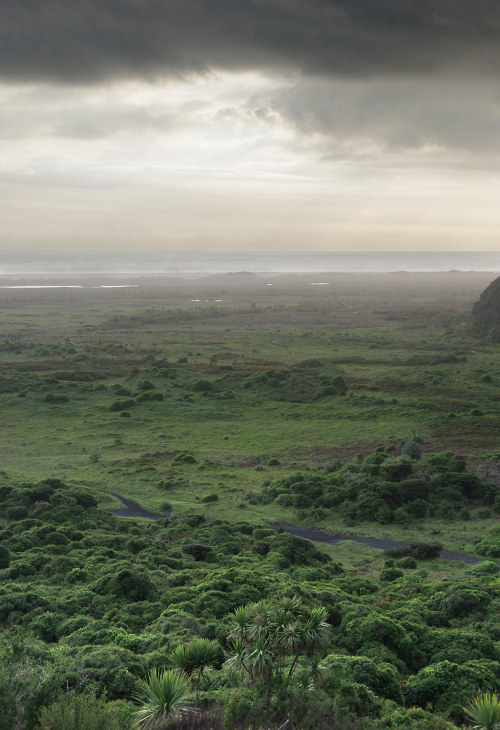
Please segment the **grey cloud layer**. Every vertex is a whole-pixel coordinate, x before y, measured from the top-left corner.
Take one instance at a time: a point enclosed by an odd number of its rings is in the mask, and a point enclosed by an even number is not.
[[[257,116],[273,119],[277,117],[303,134],[317,136],[325,154],[336,150],[342,157],[342,151],[352,159],[365,156],[371,151],[377,155],[381,152],[428,149],[430,158],[446,149],[472,152],[475,156],[497,150],[500,133],[500,95],[494,84],[465,82],[445,84],[417,79],[401,81],[354,81],[310,80],[254,97],[248,107]]]
[[[261,123],[270,130],[280,126],[295,132],[291,143],[294,153],[318,160],[348,159],[360,162],[384,158],[394,165],[394,155],[419,153],[421,162],[444,161],[443,155],[446,150],[450,153],[445,164],[484,164],[484,157],[498,159],[497,150],[500,133],[500,94],[493,81],[449,81],[420,79],[364,80],[309,79],[299,78],[295,82],[278,80],[259,93],[239,89],[240,99],[233,98],[234,87],[218,89],[219,99],[211,99],[197,84],[184,86],[193,92],[180,99],[171,98],[170,85],[161,87],[165,93],[154,100],[131,98],[122,86],[78,88],[37,86],[12,88],[4,86],[0,117],[0,141],[28,140],[32,138],[72,138],[92,141],[119,135],[142,134],[153,143],[155,135],[163,137],[188,130],[194,132],[241,123],[249,128]]]
[[[11,94],[5,93],[1,103],[0,124],[0,140],[19,140],[44,137],[78,138],[91,140],[108,137],[122,133],[153,132],[165,135],[179,128],[185,129],[196,124],[196,115],[203,110],[203,103],[197,99],[172,106],[145,103],[140,104],[123,96],[119,99],[116,93],[109,97],[102,93],[98,98],[93,97],[90,89],[86,94],[79,89],[36,87],[25,92],[22,87]]]
[[[235,70],[251,68],[273,68],[314,74],[363,77],[375,74],[429,73],[444,69],[462,74],[495,73],[500,66],[500,4],[494,0],[319,0],[2,0],[0,7],[0,78],[11,81],[40,81],[72,83],[93,83],[124,78],[146,78],[203,73],[215,68]]]

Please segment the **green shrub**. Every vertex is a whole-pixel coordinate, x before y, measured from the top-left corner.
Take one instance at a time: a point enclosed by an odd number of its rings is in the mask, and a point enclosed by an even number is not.
[[[442,622],[443,628],[433,628],[421,638],[420,646],[427,656],[427,664],[433,664],[446,660],[460,664],[473,660],[489,659],[496,660],[500,658],[493,639],[487,632],[474,631],[467,628],[453,629],[447,628],[449,624],[448,618],[454,618],[442,610],[441,616],[446,617]],[[433,607],[431,602],[428,607]],[[433,614],[439,614],[439,610]]]
[[[347,624],[346,638],[349,647],[357,651],[366,644],[377,643],[383,644],[394,652],[405,661],[412,658],[412,639],[402,624],[388,616],[376,613],[371,613],[365,617],[354,619]]]
[[[95,497],[91,494],[87,492],[81,491],[72,490],[67,493],[69,496],[74,497],[79,505],[87,509],[97,507],[98,503]]]
[[[116,385],[112,387],[116,395],[124,397],[130,397],[131,396],[131,392],[129,389],[125,388],[119,384]]]
[[[282,725],[284,716],[292,721],[290,727],[302,730],[317,730],[321,728],[342,728],[342,730],[354,730],[355,725],[347,724],[344,718],[340,724],[332,724],[332,701],[323,691],[314,688],[292,684],[286,693],[278,692],[268,698],[263,692],[254,687],[248,688],[242,688],[232,692],[224,706],[223,720],[225,730],[237,730],[251,728],[277,728]]]
[[[148,391],[150,392],[145,392],[138,395],[135,399],[135,403],[138,404],[143,402],[162,401],[165,399],[162,393],[155,391],[154,392]]]
[[[49,653],[42,643],[31,637],[24,637],[11,631],[3,633],[0,645],[0,660],[2,668],[0,675],[0,730],[33,730],[38,727],[37,716],[40,708],[50,702],[60,694],[60,678],[54,671],[49,658]]]
[[[500,491],[495,497],[493,503],[493,509],[496,513],[500,513]]]
[[[197,561],[204,561],[212,551],[212,549],[209,545],[195,544],[189,544],[182,547],[183,552],[187,554],[192,556]]]
[[[347,391],[348,387],[343,377],[339,375],[334,377],[333,377],[331,381],[331,385],[333,386],[338,390],[336,391],[344,393]]]
[[[343,673],[347,673],[350,680],[365,685],[380,697],[395,701],[399,704],[403,704],[403,696],[397,670],[393,665],[382,662],[376,662],[372,659],[362,656],[345,656],[331,654],[321,662],[325,669],[325,681],[334,683],[338,681],[337,677]]]
[[[443,547],[439,542],[413,542],[411,545],[411,556],[418,560],[421,559],[433,559],[438,557]]]
[[[66,536],[62,532],[54,531],[49,533],[45,536],[44,543],[46,545],[66,545],[70,542]]]
[[[394,510],[393,515],[393,519],[395,523],[400,525],[404,525],[408,522],[409,518],[408,512],[403,507],[399,507]]]
[[[497,525],[484,537],[475,542],[475,546],[476,550],[480,555],[484,555],[491,558],[500,558],[500,526]]]
[[[131,398],[123,400],[116,400],[109,404],[108,409],[109,411],[116,412],[124,411],[126,409],[135,406],[135,401]]]
[[[273,530],[269,528],[255,528],[252,532],[252,537],[256,540],[261,540],[264,538],[272,536],[275,534],[274,530]]]
[[[141,571],[134,569],[122,569],[115,575],[110,578],[107,584],[107,588],[108,592],[120,598],[125,598],[131,601],[141,601],[147,599],[153,587],[147,571]]]
[[[413,542],[410,546],[406,546],[398,548],[389,549],[385,551],[386,554],[395,558],[400,558],[411,557],[417,560],[426,559],[432,559],[438,557],[443,547],[439,542]]]
[[[437,715],[420,708],[414,708],[402,709],[399,708],[382,717],[381,722],[382,727],[391,730],[459,730],[456,725],[452,724],[449,720],[444,717]]]
[[[61,699],[46,707],[42,707],[38,716],[38,720],[43,730],[121,730],[120,723],[115,719],[112,706],[105,702],[91,695],[81,695],[68,693]]]
[[[362,576],[350,574],[346,575],[343,575],[335,579],[335,585],[349,595],[361,596],[368,595],[375,593],[379,590],[377,586],[368,579]]]
[[[154,486],[158,489],[165,490],[174,489],[176,486],[175,482],[171,480],[162,479],[162,480],[157,481]]]
[[[421,476],[413,476],[400,482],[398,486],[398,492],[404,503],[405,503],[414,499],[427,499],[429,492],[429,488],[427,479]]]
[[[406,507],[408,514],[416,518],[424,518],[427,514],[430,506],[428,502],[422,499],[416,499],[409,502]]]
[[[68,357],[69,360],[73,362],[86,362],[90,360],[91,358],[89,354],[84,352],[78,352],[80,353],[75,353],[75,354]]]
[[[466,572],[473,575],[492,575],[500,572],[500,566],[496,562],[492,561],[481,561],[481,562],[468,568]]]
[[[30,628],[36,636],[46,642],[56,642],[59,638],[60,634],[59,633],[63,617],[62,614],[49,611],[35,617],[30,623]]]
[[[69,397],[65,394],[57,393],[56,394],[52,393],[48,393],[44,398],[44,402],[58,404],[65,403],[69,401]]]
[[[292,498],[290,494],[282,493],[276,497],[276,503],[280,505],[280,506],[287,507],[291,506],[292,500]]]
[[[387,568],[382,570],[379,576],[380,582],[386,583],[391,582],[400,578],[404,576],[404,572],[397,568]]]
[[[290,561],[284,556],[280,552],[271,551],[266,555],[266,560],[272,563],[274,567],[280,570],[287,570],[290,566]],[[314,571],[314,578],[312,579],[317,579],[318,570],[317,567]],[[302,573],[301,575],[301,579],[307,579]],[[307,569],[298,569],[301,570],[309,570]],[[296,572],[294,575],[297,576]]]
[[[110,699],[130,699],[136,683],[135,675],[144,673],[146,669],[146,661],[135,652],[115,645],[93,647],[85,646],[80,649],[77,655],[72,658],[69,668],[71,672],[76,672],[85,677],[88,685],[94,687],[99,695],[105,694]],[[108,634],[109,629],[107,629],[102,639]]]
[[[383,706],[382,700],[371,690],[366,685],[355,682],[341,684],[335,695],[335,704],[340,708],[342,715],[352,716],[356,717],[370,715],[375,716],[379,714]]]
[[[11,579],[15,579],[21,577],[25,577],[31,575],[35,575],[36,569],[31,563],[23,561],[16,561],[14,565],[11,566],[7,576]]]
[[[435,606],[444,611],[449,618],[457,618],[466,616],[472,613],[480,612],[484,612],[487,608],[491,600],[490,596],[483,590],[477,587],[469,587],[462,585],[457,585],[452,591],[448,592],[441,596],[437,595],[433,600]]]
[[[413,438],[403,446],[402,452],[402,456],[415,460],[420,460],[422,456],[423,451],[422,446],[422,440],[419,438]]]
[[[181,452],[174,457],[173,462],[174,464],[181,463],[191,464],[196,463],[196,459],[195,456],[189,453],[185,452]]]
[[[377,450],[364,459],[361,466],[362,470],[375,475],[379,473],[378,469],[366,468],[369,467],[373,467],[380,466],[388,456],[383,453]]]
[[[396,567],[406,569],[414,569],[418,567],[417,561],[412,557],[408,556],[399,560],[395,563]]]
[[[21,505],[17,506],[8,507],[5,513],[7,518],[11,520],[22,520],[28,517],[29,512],[26,507]]]
[[[201,498],[201,502],[204,503],[208,503],[215,502],[219,500],[219,496],[215,493],[211,493]]]
[[[140,381],[138,385],[138,389],[142,391],[149,391],[154,389],[155,388],[154,384],[147,380],[142,380],[144,381]]]
[[[201,393],[211,392],[215,390],[215,386],[209,381],[205,379],[198,379],[193,381],[190,385],[190,390],[197,392],[203,392]]]
[[[306,494],[295,494],[291,496],[291,505],[296,508],[300,508],[305,509],[309,507],[313,504],[313,499]]]
[[[9,551],[6,546],[0,545],[0,569],[4,569],[9,567],[10,561],[10,555]]]
[[[264,540],[255,549],[259,548],[260,554],[266,554],[271,550],[281,553],[289,560],[292,565],[312,566],[326,564],[331,560],[325,553],[321,551],[310,541],[291,535],[285,533],[283,534],[276,534]]]
[[[450,711],[461,720],[464,716],[461,707],[481,691],[495,691],[497,680],[495,674],[498,670],[498,663],[483,661],[471,661],[461,665],[447,661],[429,665],[420,670],[417,674],[409,678],[406,687],[406,702],[408,706],[417,705],[424,708],[430,704],[438,711]]]
[[[410,459],[404,458],[397,459],[389,458],[380,466],[380,473],[383,478],[389,481],[394,481],[398,482],[409,477],[412,472],[413,467]]]
[[[143,538],[130,538],[125,544],[128,550],[134,554],[138,554],[150,546],[149,542]]]

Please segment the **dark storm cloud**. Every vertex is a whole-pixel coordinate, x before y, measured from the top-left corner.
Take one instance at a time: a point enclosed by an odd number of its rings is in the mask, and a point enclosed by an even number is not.
[[[367,146],[388,151],[420,150],[424,148],[447,148],[472,152],[476,155],[497,149],[500,136],[500,93],[488,83],[456,81],[446,84],[413,78],[402,80],[341,81],[320,79],[310,80],[255,96],[248,105],[248,111],[260,118],[279,119],[303,134],[319,136],[325,155],[332,149],[356,155],[356,150],[365,157]]]
[[[500,67],[500,4],[492,0],[287,0],[2,0],[0,7],[0,75],[4,80],[91,83],[134,77],[142,78],[203,73],[213,69],[267,69],[296,70],[313,74],[348,76],[425,73],[459,67],[461,73],[493,73]]]

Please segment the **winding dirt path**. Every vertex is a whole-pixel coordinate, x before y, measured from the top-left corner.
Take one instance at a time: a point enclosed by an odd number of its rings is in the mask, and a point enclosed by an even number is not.
[[[151,512],[145,509],[138,503],[117,493],[111,492],[106,492],[121,501],[124,506],[124,509],[108,509],[102,510],[120,517],[141,518],[145,518],[153,520],[158,520],[167,518],[170,513],[163,513],[163,514]]]
[[[411,543],[402,541],[396,541],[388,539],[375,538],[358,535],[344,535],[342,534],[330,535],[321,531],[309,528],[301,528],[285,522],[280,522],[271,525],[272,529],[278,530],[280,527],[286,532],[316,542],[321,542],[329,544],[336,544],[340,542],[349,540],[375,548],[384,550],[405,547],[409,547]],[[461,561],[467,564],[472,565],[479,563],[482,560],[469,555],[443,549],[440,553],[440,557],[450,560]]]
[[[312,541],[334,545],[343,541],[353,541],[377,549],[384,550],[411,546],[409,542],[399,541],[355,535],[345,535],[341,534],[331,535],[315,529],[298,527],[286,522],[270,524],[273,530],[283,529],[287,533]],[[138,503],[117,493],[107,492],[122,502],[124,509],[109,509],[103,510],[119,517],[142,518],[157,520],[168,518],[169,513],[157,513],[146,510]],[[469,555],[443,549],[440,553],[440,557],[450,560],[461,561],[469,565],[478,564],[482,559]]]

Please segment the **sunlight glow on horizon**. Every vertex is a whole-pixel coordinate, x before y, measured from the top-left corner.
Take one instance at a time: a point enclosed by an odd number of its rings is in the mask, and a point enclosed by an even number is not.
[[[341,138],[314,127],[307,131],[284,111],[286,95],[297,94],[297,76],[270,77],[260,73],[220,73],[185,82],[154,83],[132,82],[69,89],[53,86],[1,86],[0,95],[8,112],[0,120],[0,191],[3,213],[0,223],[0,238],[4,251],[35,250],[40,247],[63,251],[100,249],[205,250],[347,251],[380,250],[496,250],[500,219],[498,203],[500,183],[496,167],[483,153],[471,162],[466,153],[422,142],[421,148],[383,148],[379,141],[343,131]],[[320,88],[332,92],[332,113],[345,85],[335,82]]]

